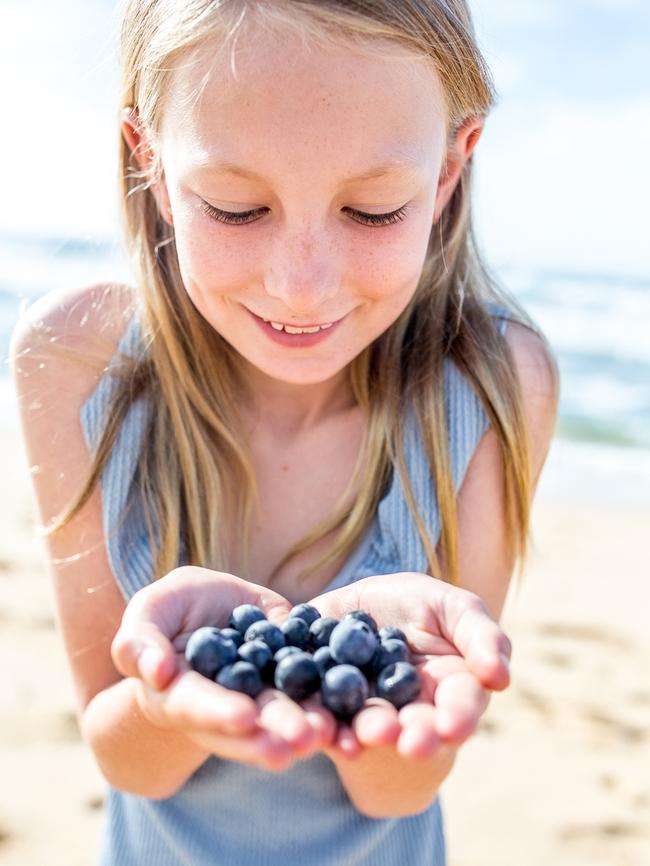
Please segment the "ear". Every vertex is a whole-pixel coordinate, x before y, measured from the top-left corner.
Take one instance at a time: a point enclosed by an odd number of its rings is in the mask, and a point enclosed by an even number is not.
[[[168,193],[163,170],[155,177],[155,153],[148,136],[135,107],[128,107],[123,110],[121,132],[141,171],[146,172],[153,179],[148,188],[156,200],[162,218],[169,224],[173,224],[173,220]]]
[[[461,176],[463,169],[470,158],[483,130],[484,124],[484,118],[471,118],[463,123],[458,129],[446,155],[439,179],[433,218],[433,224],[437,223],[452,195]]]

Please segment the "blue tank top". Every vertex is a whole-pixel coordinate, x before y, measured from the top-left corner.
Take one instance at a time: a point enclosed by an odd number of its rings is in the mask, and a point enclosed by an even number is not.
[[[425,811],[409,817],[372,819],[355,809],[340,781],[333,763],[323,753],[296,763],[284,773],[273,773],[214,756],[207,759],[174,795],[161,801],[129,794],[108,786],[99,866],[311,866],[446,866],[443,820],[439,795]],[[101,478],[104,535],[109,562],[125,601],[152,580],[153,559],[135,470],[150,410],[145,395],[131,404]],[[426,554],[407,504],[398,474],[395,470],[368,531],[324,592],[374,574],[414,571],[428,573]],[[458,493],[472,455],[490,423],[477,397],[455,364],[446,358],[444,382],[451,462],[455,489]],[[416,500],[435,547],[441,531],[434,485],[413,413],[405,421],[405,457]],[[94,454],[105,425],[106,413],[118,380],[104,375],[81,409],[81,422],[89,453]],[[119,351],[133,356],[142,351],[138,316],[131,319],[110,366],[117,364]],[[505,333],[507,311],[493,305],[501,333]],[[129,497],[132,501],[126,520],[119,520]]]

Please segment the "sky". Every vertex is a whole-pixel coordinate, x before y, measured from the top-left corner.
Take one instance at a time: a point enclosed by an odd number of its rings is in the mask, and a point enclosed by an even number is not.
[[[481,244],[491,264],[650,278],[650,250],[647,200],[650,192],[650,3],[638,0],[477,0],[471,4],[481,47],[492,70],[499,96],[476,152],[476,223]],[[0,76],[4,117],[0,142],[0,233],[69,236],[114,240],[117,235],[116,178],[117,134],[116,4],[107,0],[0,0]]]

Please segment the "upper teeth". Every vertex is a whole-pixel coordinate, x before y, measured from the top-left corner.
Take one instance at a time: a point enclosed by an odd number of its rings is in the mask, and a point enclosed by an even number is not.
[[[331,327],[333,323],[329,323],[318,326],[303,328],[299,328],[277,322],[270,321],[270,323],[275,330],[283,330],[291,334],[311,333],[315,333],[321,330]],[[269,320],[264,320],[265,322],[269,322]]]

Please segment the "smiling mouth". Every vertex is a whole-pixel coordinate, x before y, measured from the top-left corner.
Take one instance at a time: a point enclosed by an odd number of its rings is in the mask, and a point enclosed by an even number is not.
[[[266,323],[271,325],[276,331],[283,331],[290,334],[311,333],[317,333],[320,331],[328,329],[332,326],[333,322],[321,325],[303,326],[302,327],[287,325],[269,320],[262,320]]]
[[[337,319],[323,323],[316,323],[301,325],[295,325],[264,318],[253,313],[258,319],[270,325],[275,331],[283,331],[290,334],[311,333],[315,333],[328,329],[341,320]]]

